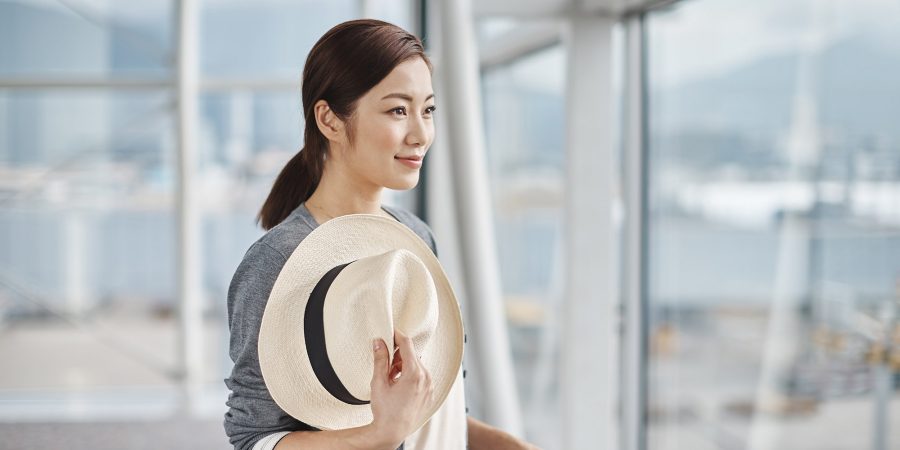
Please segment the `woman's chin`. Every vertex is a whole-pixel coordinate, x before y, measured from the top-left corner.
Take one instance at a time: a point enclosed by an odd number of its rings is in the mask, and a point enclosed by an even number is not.
[[[419,179],[418,174],[413,177],[404,177],[399,179],[393,180],[391,184],[384,187],[394,190],[409,190],[414,188],[417,186]]]

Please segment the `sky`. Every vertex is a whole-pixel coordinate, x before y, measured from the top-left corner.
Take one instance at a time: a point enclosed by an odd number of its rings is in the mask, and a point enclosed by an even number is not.
[[[654,82],[660,86],[671,86],[729,71],[767,55],[794,50],[804,47],[815,48],[855,34],[865,32],[875,38],[880,44],[900,53],[900,0],[757,0],[750,2],[742,0],[687,0],[668,11],[656,14],[650,19],[651,53],[655,63]]]

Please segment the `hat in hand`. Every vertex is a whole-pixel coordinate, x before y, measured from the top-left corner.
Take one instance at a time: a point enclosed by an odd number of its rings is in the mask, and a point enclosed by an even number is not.
[[[370,385],[374,370],[373,339],[382,338],[389,350],[395,348],[393,337],[395,329],[409,337],[422,365],[431,374],[434,391],[431,404],[418,422],[423,426],[444,402],[456,378],[462,362],[464,330],[458,302],[447,277],[434,253],[418,235],[398,221],[370,214],[353,214],[334,218],[315,228],[297,247],[281,270],[271,292],[263,315],[258,344],[260,366],[265,383],[274,400],[286,412],[300,421],[322,430],[334,430],[361,426],[372,422]]]

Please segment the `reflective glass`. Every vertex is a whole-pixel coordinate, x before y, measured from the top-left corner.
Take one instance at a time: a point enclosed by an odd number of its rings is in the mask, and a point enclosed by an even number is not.
[[[352,0],[318,1],[266,0],[204,0],[202,4],[200,20],[200,69],[202,74],[213,77],[281,77],[299,80],[307,54],[318,39],[331,27],[346,20],[356,18],[360,2]]]
[[[162,0],[130,2],[98,0],[0,0],[0,65],[0,77],[37,76],[54,79],[67,76],[163,76],[171,70],[173,59],[172,36],[172,1]]]
[[[105,91],[18,91],[0,91],[0,264],[0,315],[4,336],[0,341],[0,356],[6,363],[0,377],[0,417],[7,419],[32,414],[53,416],[88,404],[92,395],[119,386],[164,386],[173,382],[175,322],[175,290],[174,251],[171,100],[168,92],[116,93]],[[29,389],[45,389],[38,397],[21,396]],[[30,400],[26,407],[15,402]],[[71,398],[77,391],[85,395]]]
[[[560,317],[556,314],[562,300],[562,223],[564,195],[564,108],[565,50],[560,44],[484,72],[483,83],[487,153],[501,277],[519,396],[529,440],[547,449],[557,449],[560,441],[559,402],[557,373]]]
[[[0,0],[0,79],[53,80],[53,89],[0,88],[0,334],[0,356],[6,363],[0,377],[0,433],[16,448],[29,448],[59,422],[81,421],[65,434],[72,447],[96,448],[87,435],[121,449],[170,426],[180,446],[220,448],[225,438],[220,424],[227,396],[222,380],[230,371],[225,303],[230,278],[247,248],[262,232],[253,220],[280,168],[301,146],[303,125],[300,101],[300,70],[313,43],[331,26],[360,15],[360,1],[252,1],[211,0],[199,2],[199,59],[201,88],[195,134],[198,144],[191,181],[198,198],[202,325],[198,333],[202,348],[198,391],[185,392],[178,356],[184,345],[178,323],[176,181],[176,92],[164,89],[120,89],[114,82],[136,78],[170,79],[175,58],[173,1],[119,2],[100,0]],[[412,28],[411,2],[366,2],[367,14]],[[69,89],[64,85],[85,80],[112,82],[108,87]],[[132,422],[139,430],[132,435],[110,422]],[[294,87],[285,87],[284,79],[297,80]],[[24,421],[35,422],[31,428],[17,426]],[[150,420],[179,418],[152,424]],[[246,89],[246,81],[260,89]]]
[[[234,271],[247,249],[264,231],[255,224],[255,218],[268,194],[274,180],[284,165],[301,148],[303,124],[301,116],[300,96],[298,92],[269,92],[235,91],[208,94],[201,97],[201,133],[199,145],[198,178],[203,182],[204,222],[208,228],[204,244],[206,250],[204,262],[208,275],[208,288],[217,307],[224,308],[227,289]]]
[[[855,449],[872,447],[879,438],[900,444],[900,427],[896,419],[900,406],[900,303],[900,127],[900,88],[894,75],[900,71],[900,4],[890,1],[807,0],[791,2],[769,1],[695,0],[651,14],[648,19],[649,115],[649,335],[648,448]]]

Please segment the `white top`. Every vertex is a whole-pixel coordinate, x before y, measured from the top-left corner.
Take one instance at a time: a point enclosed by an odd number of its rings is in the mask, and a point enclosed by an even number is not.
[[[461,369],[444,403],[429,420],[418,430],[409,436],[404,442],[403,450],[427,450],[431,449],[454,450],[467,450],[467,419],[462,371]],[[254,444],[253,450],[273,450],[276,445],[288,432],[278,432],[266,436]]]

